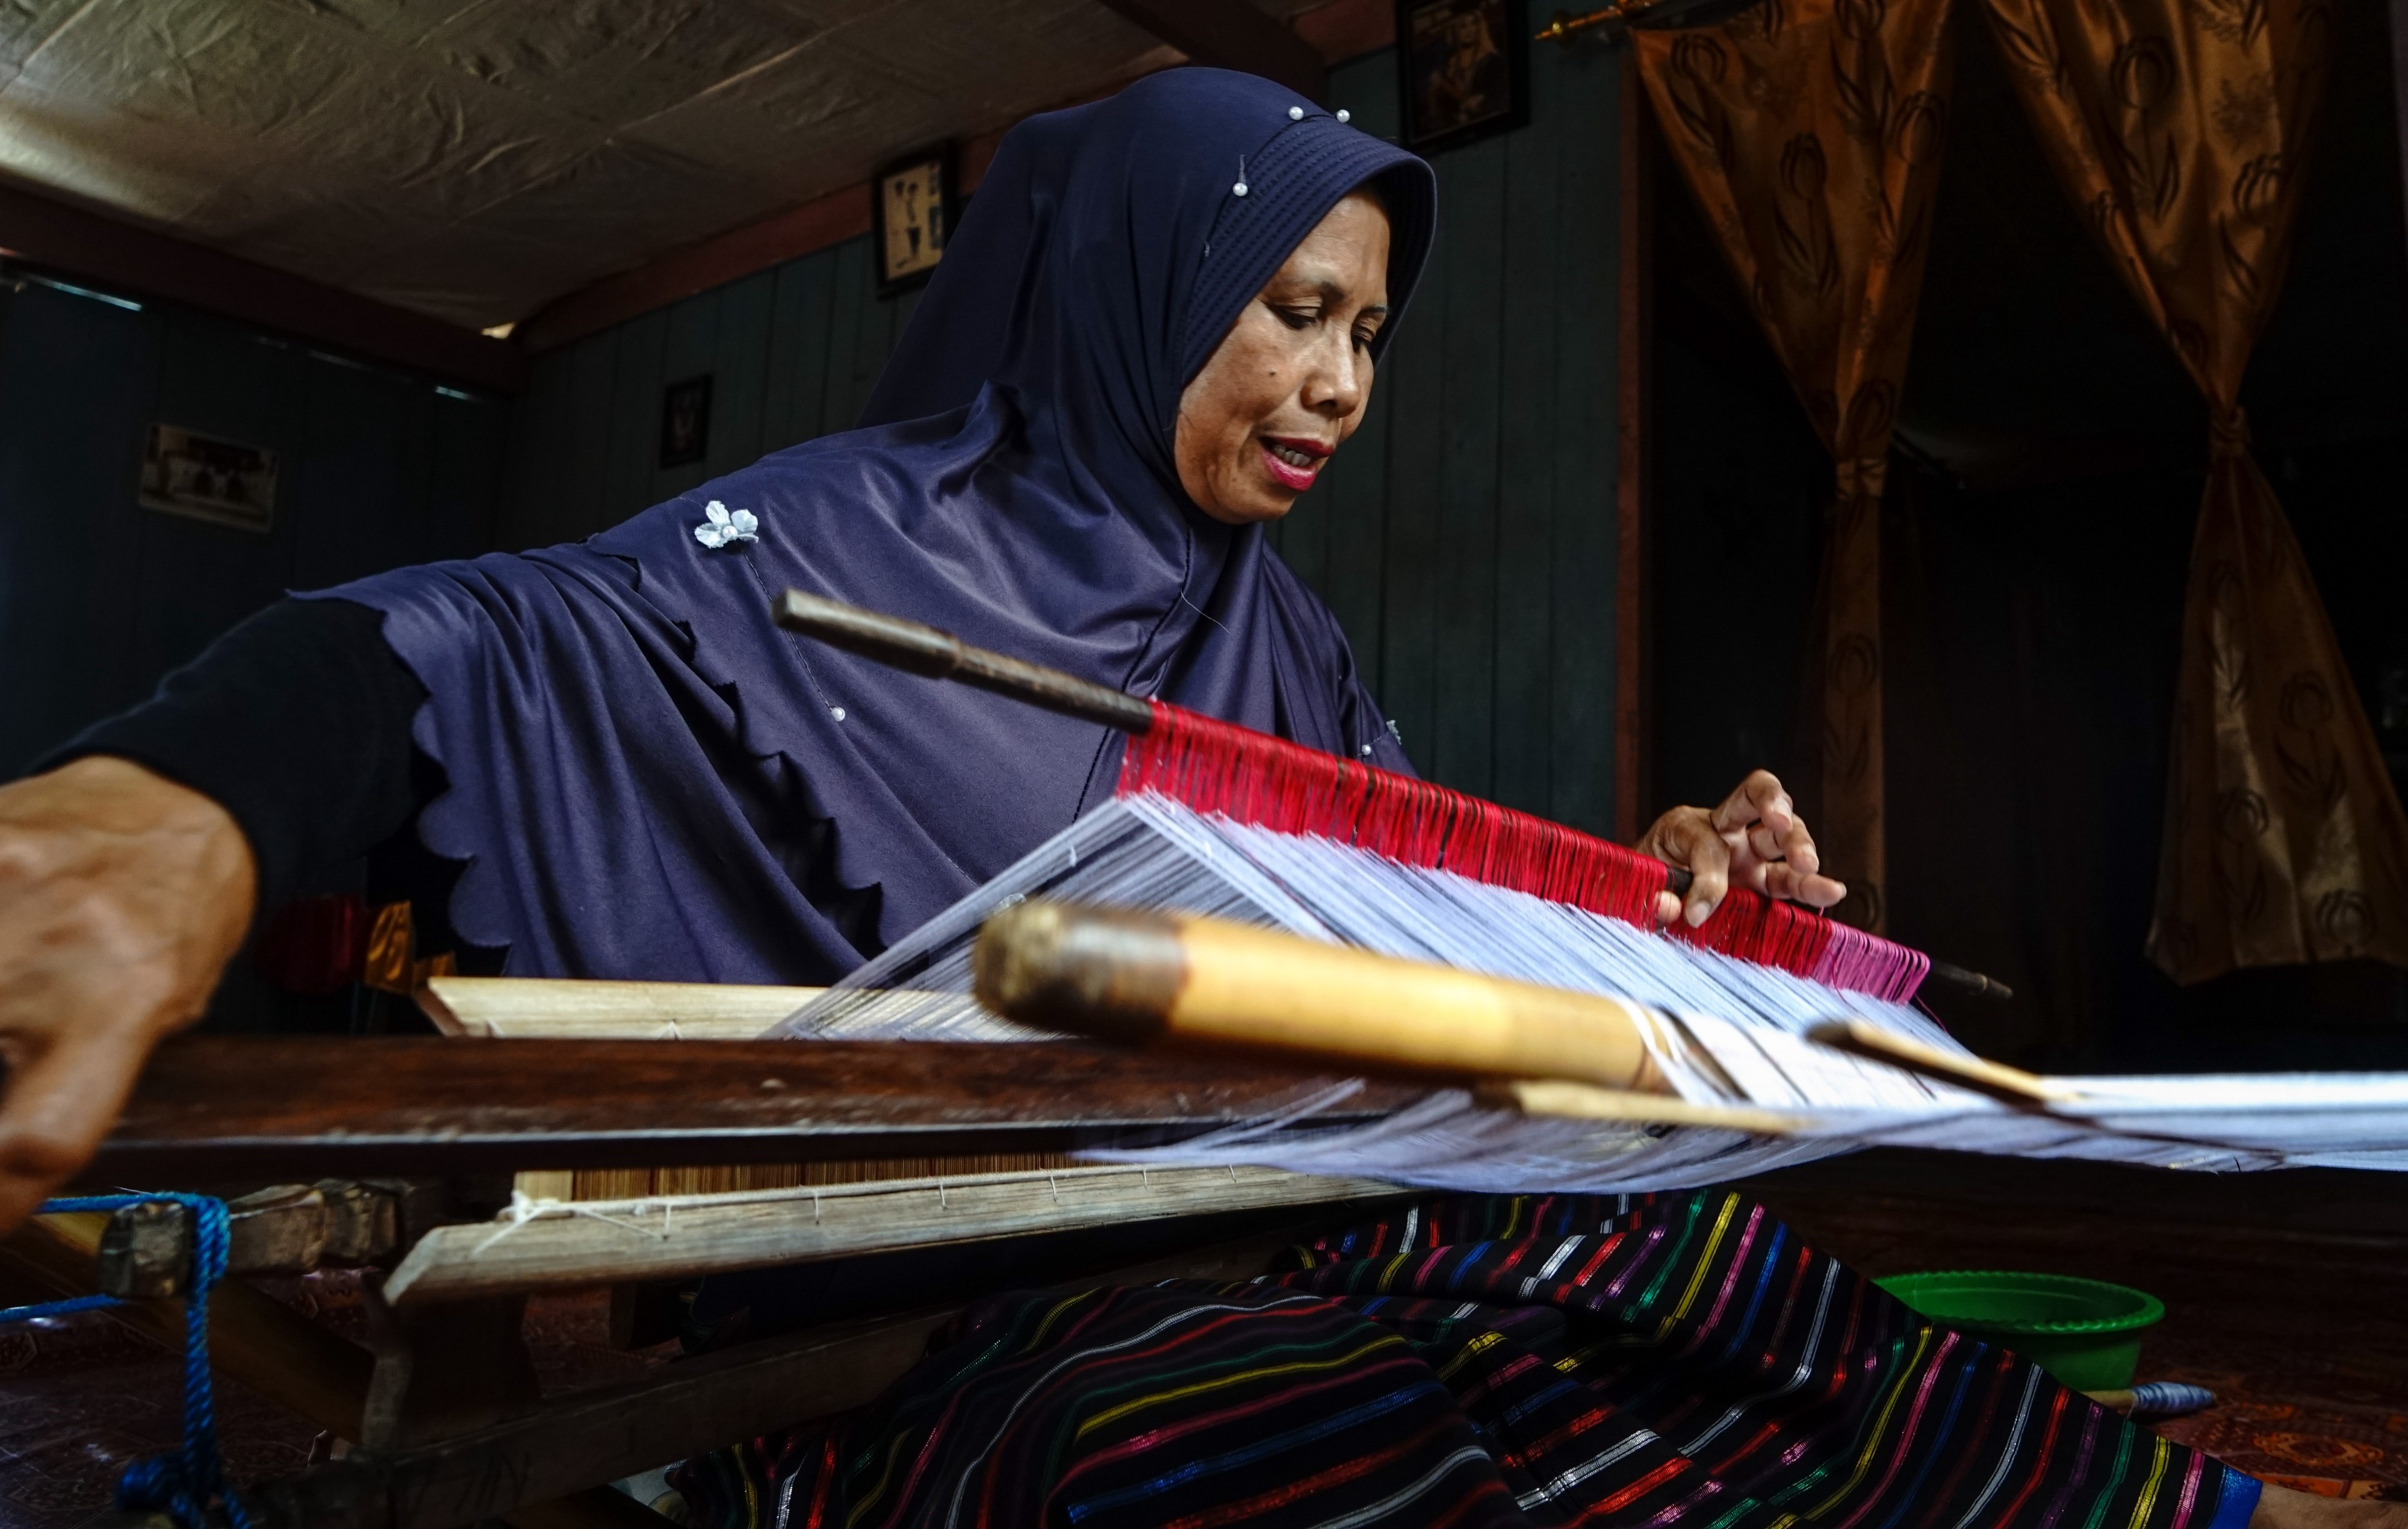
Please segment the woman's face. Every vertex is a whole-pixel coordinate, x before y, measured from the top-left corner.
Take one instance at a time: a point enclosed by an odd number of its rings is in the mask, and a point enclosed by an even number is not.
[[[1175,456],[1182,485],[1205,514],[1233,525],[1275,519],[1285,514],[1361,419],[1374,371],[1369,345],[1387,315],[1388,218],[1377,198],[1358,191],[1340,201],[1242,311],[1223,341],[1182,393],[1175,435]]]

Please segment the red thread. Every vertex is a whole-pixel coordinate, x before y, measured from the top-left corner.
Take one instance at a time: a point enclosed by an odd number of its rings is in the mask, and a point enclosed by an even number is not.
[[[1666,889],[1669,868],[1652,857],[1514,809],[1156,701],[1150,732],[1128,741],[1117,793],[1157,793],[1196,809],[1281,833],[1321,836],[1414,866],[1440,869],[1653,928],[1655,897]],[[1928,957],[1792,904],[1733,889],[1701,928],[1674,923],[1667,934],[1734,957],[1784,969],[1831,986],[1903,1002],[1913,996],[1928,968]]]

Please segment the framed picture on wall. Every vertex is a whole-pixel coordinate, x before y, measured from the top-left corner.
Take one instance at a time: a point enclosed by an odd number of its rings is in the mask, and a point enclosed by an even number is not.
[[[226,440],[179,427],[155,423],[150,427],[137,502],[143,508],[261,534],[271,531],[278,474],[277,453],[265,449]]]
[[[703,461],[708,448],[712,378],[707,374],[671,384],[665,390],[658,465],[665,468]]]
[[[903,157],[880,171],[873,180],[873,247],[879,261],[879,296],[890,296],[925,282],[940,259],[953,214],[953,149],[950,143]]]
[[[1529,37],[1525,0],[1398,0],[1396,29],[1400,67],[1405,146],[1421,154],[1454,148],[1489,135],[1526,124],[1529,116],[1528,57]]]

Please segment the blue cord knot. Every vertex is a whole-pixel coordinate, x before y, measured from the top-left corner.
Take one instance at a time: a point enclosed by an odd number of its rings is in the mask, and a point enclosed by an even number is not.
[[[121,1509],[166,1512],[181,1529],[216,1529],[221,1520],[232,1529],[250,1529],[250,1522],[238,1499],[224,1485],[217,1441],[212,1380],[208,1350],[208,1308],[210,1292],[226,1272],[229,1243],[228,1214],[222,1199],[178,1193],[60,1198],[46,1202],[36,1213],[112,1212],[140,1204],[165,1201],[184,1206],[194,1220],[194,1267],[186,1294],[187,1326],[184,1357],[183,1443],[179,1451],[138,1461],[121,1476],[116,1497]],[[111,1296],[97,1294],[0,1310],[0,1324],[125,1304]]]

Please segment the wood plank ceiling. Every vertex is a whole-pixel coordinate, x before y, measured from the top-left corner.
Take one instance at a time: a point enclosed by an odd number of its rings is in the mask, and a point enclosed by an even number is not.
[[[882,160],[920,144],[970,134],[1161,67],[1181,56],[1098,0],[7,0],[0,6],[0,175],[32,190],[419,313],[476,328],[519,320],[555,297],[669,249],[863,180]]]

